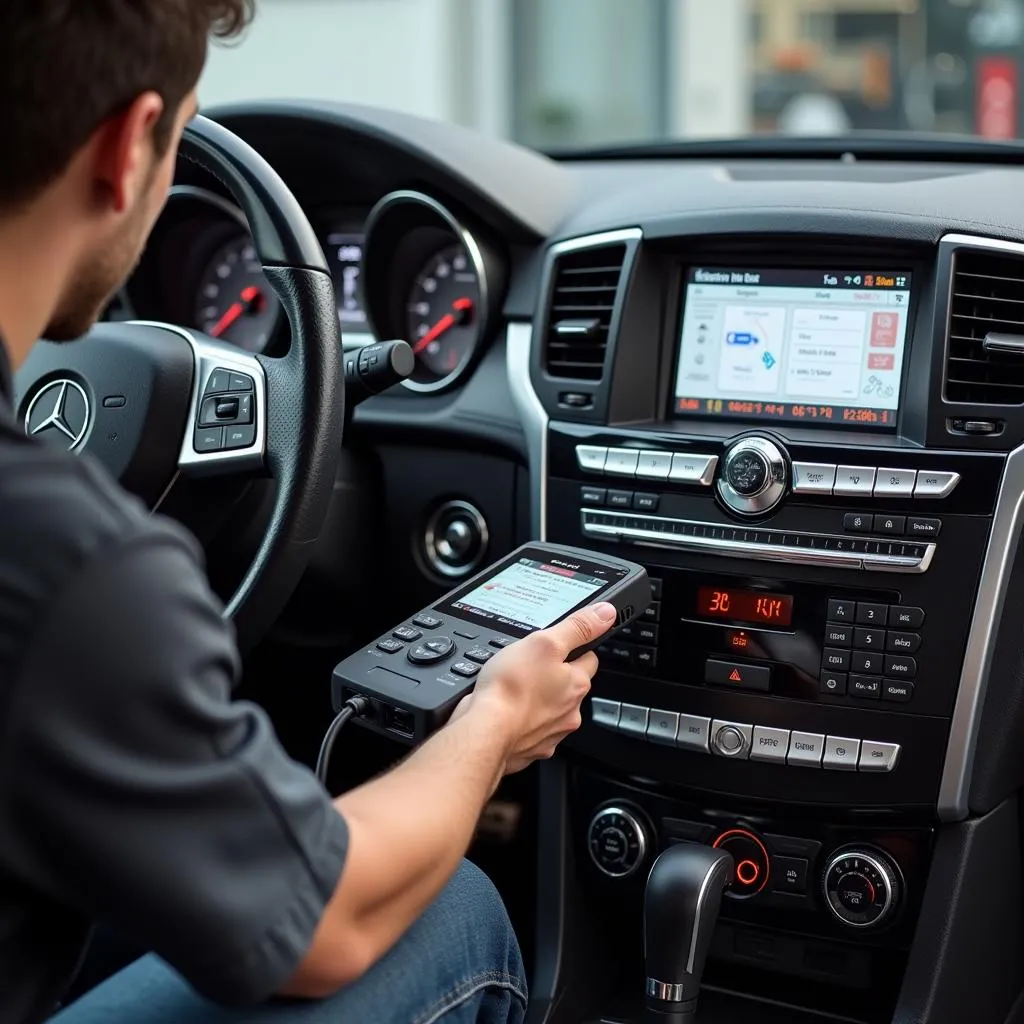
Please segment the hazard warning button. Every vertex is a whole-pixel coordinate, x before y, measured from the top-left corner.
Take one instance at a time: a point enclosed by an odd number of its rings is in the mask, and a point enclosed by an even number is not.
[[[707,659],[705,669],[705,681],[710,684],[766,692],[770,689],[771,668],[766,666],[715,659]]]

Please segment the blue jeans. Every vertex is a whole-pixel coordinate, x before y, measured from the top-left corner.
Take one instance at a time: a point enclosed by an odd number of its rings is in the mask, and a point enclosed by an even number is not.
[[[118,974],[57,1015],[50,1024],[364,1024],[521,1024],[526,1014],[526,985],[518,943],[501,900],[490,880],[471,863],[465,861],[441,895],[392,950],[363,977],[328,1000],[318,1002],[274,1001],[252,1010],[225,1009],[198,996],[181,977],[160,960],[150,955]]]

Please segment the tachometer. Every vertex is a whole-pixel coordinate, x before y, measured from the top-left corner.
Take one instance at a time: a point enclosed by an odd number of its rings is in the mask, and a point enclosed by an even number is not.
[[[480,338],[480,315],[481,293],[479,278],[462,243],[446,247],[432,256],[413,282],[408,304],[408,337],[418,361],[413,379],[421,383],[433,383],[455,375],[472,358]]]
[[[273,335],[281,314],[280,302],[267,281],[254,246],[248,237],[240,236],[221,247],[212,257],[199,282],[195,311],[195,325],[213,337],[220,338],[250,352],[263,352]]]

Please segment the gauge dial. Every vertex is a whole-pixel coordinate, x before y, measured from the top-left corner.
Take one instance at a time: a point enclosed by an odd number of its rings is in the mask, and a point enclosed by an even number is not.
[[[454,376],[472,357],[480,339],[481,289],[478,275],[463,245],[455,244],[444,248],[434,255],[413,282],[408,304],[408,337],[418,361],[413,379],[420,383],[435,383]]]
[[[261,264],[251,240],[243,235],[225,245],[216,252],[201,277],[195,308],[195,322],[197,327],[213,337],[222,339],[251,352],[263,352],[277,327],[281,311],[280,302],[264,276]]]

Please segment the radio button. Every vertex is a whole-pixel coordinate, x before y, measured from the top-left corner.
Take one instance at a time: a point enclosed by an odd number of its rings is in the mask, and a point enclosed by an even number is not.
[[[960,474],[953,472],[939,472],[919,471],[913,498],[944,498],[950,495],[960,481]]]
[[[938,537],[942,524],[941,520],[935,518],[907,517],[906,534],[910,536]]]
[[[822,693],[839,696],[846,694],[848,678],[846,673],[827,672],[823,672],[820,678],[821,690]]]
[[[671,746],[675,746],[679,722],[679,714],[671,712],[653,709],[650,712],[647,729],[647,737],[650,741]]]
[[[669,479],[676,482],[706,486],[711,486],[718,463],[718,456],[696,455],[686,455],[675,453],[672,457]]]
[[[659,628],[657,625],[642,623],[638,623],[634,626],[635,634],[635,638],[640,642],[645,644],[656,645],[658,642]]]
[[[663,581],[659,578],[649,578],[652,600],[660,601],[662,597],[662,593]]]
[[[825,643],[831,646],[851,646],[853,635],[853,627],[847,625],[830,623],[826,625],[825,638]]]
[[[579,445],[576,448],[577,461],[580,469],[589,472],[604,473],[608,450],[606,447]]]
[[[921,638],[919,634],[913,633],[889,632],[886,641],[886,650],[891,653],[904,654],[915,654],[921,644]]]
[[[845,530],[849,532],[866,533],[871,533],[873,529],[873,517],[869,514],[845,513],[843,521]]]
[[[646,735],[650,710],[645,707],[621,703],[618,731],[642,737]]]
[[[908,680],[888,679],[883,680],[883,696],[885,700],[893,702],[905,703],[911,701],[914,691],[914,683]]]
[[[591,698],[592,720],[595,724],[608,728],[617,728],[621,709],[620,702],[597,698]]]
[[[870,625],[885,626],[887,618],[888,607],[883,604],[857,603],[856,608],[856,622],[863,625]]]
[[[639,451],[630,449],[609,449],[604,464],[604,472],[610,475],[635,476],[639,459]]]
[[[861,744],[861,749],[858,767],[861,772],[890,772],[895,768],[899,759],[901,747],[897,744],[864,740]]]
[[[793,731],[791,735],[787,759],[787,764],[811,767],[820,767],[824,751],[825,735]]]
[[[790,730],[760,726],[754,726],[749,760],[767,762],[786,763],[790,737]]]
[[[838,466],[837,470],[833,494],[840,496],[871,496],[877,471],[873,468],[864,467]]]
[[[841,599],[830,599],[828,602],[827,618],[832,621],[839,622],[850,622],[854,621],[855,611],[855,606],[854,602]]]
[[[641,493],[636,493],[633,497],[633,508],[638,511],[647,512],[657,512],[659,504],[659,495],[655,494]]]
[[[705,681],[710,684],[731,686],[738,688],[767,692],[770,688],[770,668],[761,666],[712,659],[708,659],[705,666]]]
[[[879,468],[877,474],[873,492],[874,496],[890,498],[903,497],[913,497],[917,475],[915,470],[887,468]]]
[[[660,619],[660,615],[661,605],[660,601],[653,601],[639,617],[643,620],[657,623]]]
[[[750,750],[753,727],[751,725],[721,721],[712,722],[711,731],[711,746],[712,752],[724,757],[740,759],[747,759]]]
[[[857,771],[861,743],[860,740],[840,737],[828,736],[826,740],[823,761],[823,768],[833,770]]]
[[[906,517],[900,516],[875,515],[874,520],[874,532],[882,534],[897,535],[904,535],[906,526]]]
[[[906,629],[916,629],[921,627],[925,619],[925,611],[919,607],[905,606],[894,606],[890,608],[888,620],[890,626],[895,626]]]
[[[879,699],[881,690],[881,678],[857,675],[851,675],[849,681],[849,695],[861,699]]]
[[[857,651],[853,652],[851,665],[853,672],[881,675],[883,667],[883,655],[880,649],[878,652],[863,652]]]
[[[640,647],[635,650],[634,659],[635,664],[649,668],[655,668],[657,664],[657,650],[652,647]]]
[[[633,505],[633,492],[629,491],[613,490],[607,491],[607,500],[609,507],[631,509]]]
[[[917,669],[917,663],[915,659],[911,657],[899,656],[890,656],[885,659],[885,674],[889,676],[905,678],[912,678],[916,675]]]
[[[794,462],[792,467],[793,473],[793,492],[799,494],[832,494],[836,479],[837,467],[832,464]]]
[[[873,650],[877,650],[881,651],[885,645],[886,635],[885,630],[862,627],[857,627],[854,631],[854,646],[861,649]]]
[[[823,657],[822,664],[825,669],[837,671],[848,671],[850,667],[850,663],[851,651],[840,649],[826,648],[823,653]]]
[[[668,479],[672,463],[672,454],[668,452],[648,451],[640,451],[635,476],[656,479]]]
[[[711,722],[709,718],[685,714],[680,714],[678,730],[676,740],[677,746],[681,748],[705,753],[709,753]]]
[[[580,497],[582,505],[603,506],[606,501],[607,492],[605,488],[593,487],[584,485],[580,489]]]

